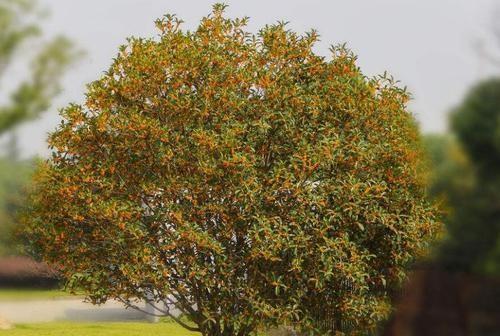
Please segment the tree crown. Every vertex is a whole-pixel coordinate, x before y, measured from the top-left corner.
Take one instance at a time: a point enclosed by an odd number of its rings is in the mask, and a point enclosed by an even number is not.
[[[399,280],[406,264],[422,248],[433,227],[433,213],[426,201],[419,167],[421,159],[418,131],[411,115],[404,109],[409,95],[385,77],[367,79],[355,64],[356,57],[344,47],[333,47],[331,60],[313,54],[312,47],[319,37],[315,31],[300,36],[280,24],[265,26],[256,36],[243,30],[248,19],[225,19],[222,5],[216,5],[195,31],[182,31],[180,20],[170,14],[155,22],[161,33],[157,39],[129,38],[104,76],[90,85],[85,106],[71,105],[63,111],[64,120],[50,138],[53,156],[40,170],[31,208],[30,227],[44,256],[54,262],[61,262],[72,286],[86,289],[95,303],[111,299],[151,298],[174,306],[189,316],[196,329],[207,335],[248,335],[262,323],[301,322],[304,328],[325,329],[319,320],[333,317],[345,325],[373,324],[385,313],[388,287]]]

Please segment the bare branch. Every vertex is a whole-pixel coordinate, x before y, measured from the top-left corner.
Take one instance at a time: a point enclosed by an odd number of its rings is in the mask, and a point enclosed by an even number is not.
[[[149,300],[146,301],[147,303],[152,305],[155,309],[156,310],[161,312],[164,314],[157,314],[149,312],[142,308],[134,304],[132,304],[130,300],[121,298],[122,297],[117,297],[117,299],[128,307],[132,308],[145,314],[148,315],[156,317],[163,317],[167,316],[173,319],[173,320],[184,328],[190,331],[197,332],[198,332],[202,331],[198,328],[190,326],[172,314],[168,311],[167,311],[160,309],[149,301]]]

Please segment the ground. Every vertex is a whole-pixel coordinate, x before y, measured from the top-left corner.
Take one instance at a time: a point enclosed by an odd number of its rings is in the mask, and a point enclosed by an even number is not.
[[[83,323],[62,322],[58,323],[28,324],[18,324],[14,329],[6,331],[0,331],[0,336],[154,336],[158,335],[173,336],[189,336],[200,335],[197,333],[190,332],[171,322],[153,324],[147,323]]]
[[[24,300],[39,299],[50,299],[71,297],[73,296],[67,292],[60,290],[31,289],[18,289],[4,288],[0,288],[0,301]]]
[[[11,330],[0,330],[0,336],[157,336],[200,336],[200,334],[187,331],[168,318],[163,318],[160,323],[151,324],[138,319],[134,316],[134,321],[126,322],[109,322],[110,316],[123,321],[124,308],[117,309],[114,305],[101,307],[85,306],[80,296],[73,296],[61,290],[50,290],[0,289],[0,315],[4,315],[14,321],[15,328]],[[57,322],[42,322],[45,315],[51,315],[50,310],[57,311],[52,315],[58,316]],[[107,316],[106,322],[84,322],[87,317],[92,319],[88,321],[97,321],[104,316]],[[59,318],[68,318],[68,314],[71,315],[71,321],[60,322]],[[20,310],[18,314],[14,314],[16,310]]]

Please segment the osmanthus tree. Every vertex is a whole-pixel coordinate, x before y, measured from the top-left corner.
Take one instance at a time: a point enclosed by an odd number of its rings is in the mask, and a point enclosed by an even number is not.
[[[346,325],[364,328],[375,324],[387,311],[387,291],[402,278],[405,265],[421,251],[434,230],[433,209],[426,203],[418,131],[405,106],[408,94],[384,78],[367,79],[355,64],[355,57],[343,47],[333,48],[329,59],[314,54],[312,48],[318,37],[314,31],[302,36],[288,30],[285,24],[265,26],[256,36],[243,30],[248,19],[226,19],[223,5],[215,5],[212,13],[203,19],[195,31],[181,31],[181,20],[169,15],[155,22],[161,34],[154,39],[130,38],[103,77],[89,85],[85,106],[71,105],[62,111],[63,121],[49,139],[54,155],[39,170],[27,221],[35,243],[46,260],[61,265],[71,287],[84,289],[95,304],[116,298],[133,306],[136,298],[146,299],[187,328],[208,335],[252,335],[262,326],[292,323],[307,332],[325,333]],[[174,308],[187,316],[188,321],[175,318]]]

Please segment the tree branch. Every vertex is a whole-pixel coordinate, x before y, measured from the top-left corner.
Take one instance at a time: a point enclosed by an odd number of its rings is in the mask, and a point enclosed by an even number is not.
[[[120,297],[117,297],[117,299],[128,307],[132,308],[145,314],[148,315],[156,317],[162,317],[167,316],[173,319],[173,320],[184,328],[190,331],[196,332],[200,332],[201,330],[199,328],[190,326],[182,321],[178,318],[176,317],[167,310],[167,311],[160,309],[156,306],[152,304],[150,300],[146,300],[147,303],[151,305],[155,308],[155,310],[159,311],[164,314],[157,314],[149,312],[145,310],[134,304],[132,304],[130,300],[127,300]]]

